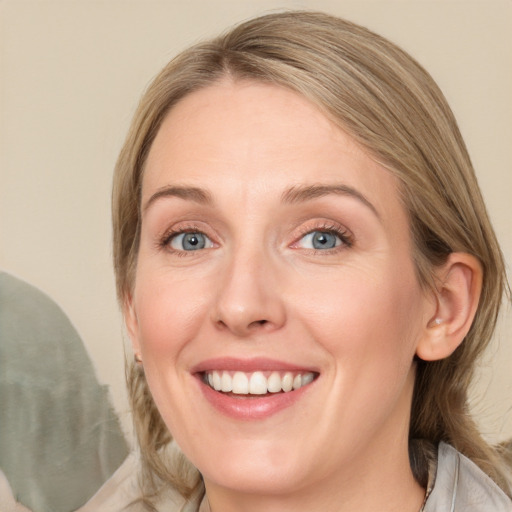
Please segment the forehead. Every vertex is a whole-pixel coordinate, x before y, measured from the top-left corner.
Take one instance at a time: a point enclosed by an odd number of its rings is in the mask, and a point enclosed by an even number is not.
[[[400,208],[396,178],[375,162],[351,137],[332,122],[313,104],[295,92],[279,86],[249,81],[237,82],[225,80],[190,94],[173,107],[164,120],[149,152],[143,180],[143,202],[159,188],[174,184],[195,186],[221,193],[226,192],[235,197],[247,197],[265,190],[266,196],[276,195],[290,186],[329,183],[340,183],[357,189],[370,198],[376,208],[386,210],[392,202],[396,208]]]

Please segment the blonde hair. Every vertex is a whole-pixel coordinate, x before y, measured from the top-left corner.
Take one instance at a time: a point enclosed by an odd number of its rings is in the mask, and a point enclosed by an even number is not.
[[[236,80],[255,80],[286,87],[306,97],[355,139],[376,160],[398,178],[403,203],[409,214],[415,262],[420,282],[426,287],[433,287],[433,269],[444,262],[451,252],[465,252],[476,256],[483,267],[484,277],[481,298],[473,325],[461,346],[447,359],[433,362],[418,361],[409,438],[425,439],[435,444],[444,440],[470,458],[504,489],[508,491],[505,473],[496,451],[482,439],[468,411],[467,396],[476,361],[491,339],[506,284],[503,258],[489,219],[466,148],[453,115],[443,95],[429,74],[414,60],[394,44],[360,26],[322,13],[306,12],[285,12],[268,15],[245,22],[218,38],[196,45],[182,53],[165,67],[149,87],[138,108],[116,166],[113,193],[114,262],[116,272],[118,297],[121,303],[130,295],[134,280],[140,229],[140,194],[144,163],[153,140],[166,114],[184,96],[226,77]],[[159,456],[171,437],[153,402],[142,371],[132,366],[127,373],[138,437],[144,462],[149,474],[172,484],[187,496],[202,483],[197,475],[186,481]],[[420,466],[412,465],[418,479],[423,481]],[[424,460],[425,454],[413,454],[412,460]]]

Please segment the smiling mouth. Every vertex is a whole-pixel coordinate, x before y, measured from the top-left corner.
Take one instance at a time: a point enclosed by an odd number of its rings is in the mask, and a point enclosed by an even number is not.
[[[306,371],[301,373],[288,371],[284,372],[272,371],[257,371],[248,373],[239,371],[220,371],[214,370],[202,372],[202,378],[203,382],[215,391],[232,395],[247,396],[253,395],[258,396],[281,393],[288,393],[306,386],[315,380],[319,373]]]

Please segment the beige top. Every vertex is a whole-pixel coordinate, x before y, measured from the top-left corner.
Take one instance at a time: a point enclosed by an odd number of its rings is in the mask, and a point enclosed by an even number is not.
[[[0,512],[29,512],[31,511],[20,504],[16,502],[13,496],[12,491],[6,477],[2,471],[0,471]]]
[[[147,512],[143,505],[135,502],[140,498],[140,488],[138,478],[140,464],[137,455],[132,452],[122,465],[91,499],[87,504],[80,508],[75,512]],[[187,501],[175,489],[169,489],[162,494],[154,505],[158,512],[210,512],[207,500],[202,495]]]
[[[447,444],[441,443],[439,447],[437,469],[434,465],[430,473],[426,502],[422,508],[422,512],[512,512],[512,502],[500,488],[471,461]],[[137,478],[138,470],[138,461],[133,453],[112,477],[88,503],[76,512],[146,512],[141,504],[132,504],[140,494]],[[158,512],[210,512],[207,500],[201,496],[187,502],[175,491],[169,490],[155,505]]]

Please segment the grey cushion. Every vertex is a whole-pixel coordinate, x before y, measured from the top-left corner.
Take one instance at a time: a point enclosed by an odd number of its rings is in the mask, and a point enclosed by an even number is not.
[[[32,286],[5,273],[0,273],[0,470],[4,472],[17,500],[35,512],[68,512],[77,508],[87,501],[123,461],[127,453],[127,446],[116,416],[109,402],[107,388],[98,383],[91,361],[76,330],[61,309],[47,296]]]

